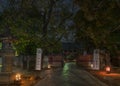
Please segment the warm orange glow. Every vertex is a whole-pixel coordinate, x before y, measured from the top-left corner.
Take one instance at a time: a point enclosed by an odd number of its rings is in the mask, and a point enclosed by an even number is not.
[[[106,71],[109,72],[110,72],[110,67],[108,67],[110,66],[106,67]]]
[[[104,71],[99,71],[101,72],[96,73],[102,76],[106,76],[115,77],[119,77],[120,79],[120,74],[118,73],[112,73],[108,74]]]
[[[17,82],[18,81],[21,80],[21,74],[16,74],[15,78]]]

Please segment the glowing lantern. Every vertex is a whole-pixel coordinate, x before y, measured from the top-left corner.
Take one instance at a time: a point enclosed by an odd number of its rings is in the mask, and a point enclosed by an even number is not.
[[[15,80],[18,81],[22,80],[21,79],[21,74],[16,74],[15,76]]]
[[[110,73],[111,69],[108,65],[105,69],[107,73]]]
[[[48,68],[51,68],[51,66],[52,65],[48,64]]]
[[[90,64],[90,66],[92,69],[94,65],[92,64]]]

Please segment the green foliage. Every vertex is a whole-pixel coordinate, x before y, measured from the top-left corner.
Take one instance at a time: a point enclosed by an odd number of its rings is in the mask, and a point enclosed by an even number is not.
[[[65,29],[65,24],[64,24],[67,18],[71,17],[69,13],[68,16],[65,12],[67,11],[60,11],[59,14],[61,14],[56,16],[55,11],[53,11],[53,9],[55,10],[57,6],[57,8],[62,8],[58,6],[57,5],[59,0],[34,0],[36,1],[30,0],[19,0],[18,2],[15,0],[10,0],[9,5],[9,7],[7,8],[1,13],[0,18],[1,19],[0,24],[0,34],[4,34],[6,32],[5,29],[7,30],[9,27],[10,32],[9,32],[12,36],[14,40],[14,45],[16,48],[19,54],[23,54],[28,55],[28,54],[33,55],[35,54],[36,48],[41,48],[47,52],[59,52],[61,49],[61,45],[60,41],[67,31]],[[61,18],[60,20],[58,19]]]

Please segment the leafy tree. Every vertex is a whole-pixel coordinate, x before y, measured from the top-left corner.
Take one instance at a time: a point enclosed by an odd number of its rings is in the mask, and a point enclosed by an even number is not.
[[[41,0],[9,0],[9,4],[7,9],[2,12],[1,19],[2,20],[0,26],[3,29],[1,29],[4,33],[4,28],[9,28],[9,33],[11,33],[12,37],[15,37],[14,44],[19,52],[20,53],[27,53],[32,51],[25,52],[30,49],[28,48],[35,49],[34,47],[40,47],[46,51],[50,52],[58,50],[59,52],[61,44],[60,43],[61,38],[65,35],[67,31],[65,28],[65,21],[71,17],[73,13],[68,11],[70,13],[66,14],[65,11],[60,7],[59,6],[60,0],[45,0],[47,1]],[[62,9],[58,12],[55,12],[59,9]],[[58,13],[58,15],[54,14],[57,13]],[[56,7],[59,8],[57,10]],[[33,49],[33,53],[34,55],[34,51]],[[35,46],[30,46],[33,45]],[[59,21],[56,21],[57,20]],[[56,23],[57,22],[59,23]]]

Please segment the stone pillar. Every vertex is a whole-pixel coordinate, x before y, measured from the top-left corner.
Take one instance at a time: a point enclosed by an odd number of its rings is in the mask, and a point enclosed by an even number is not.
[[[3,38],[2,41],[2,43],[1,56],[3,60],[2,65],[3,65],[2,70],[2,72],[12,72],[13,62],[13,58],[15,55],[15,53],[12,47],[11,40],[10,39],[6,37],[7,38]]]

